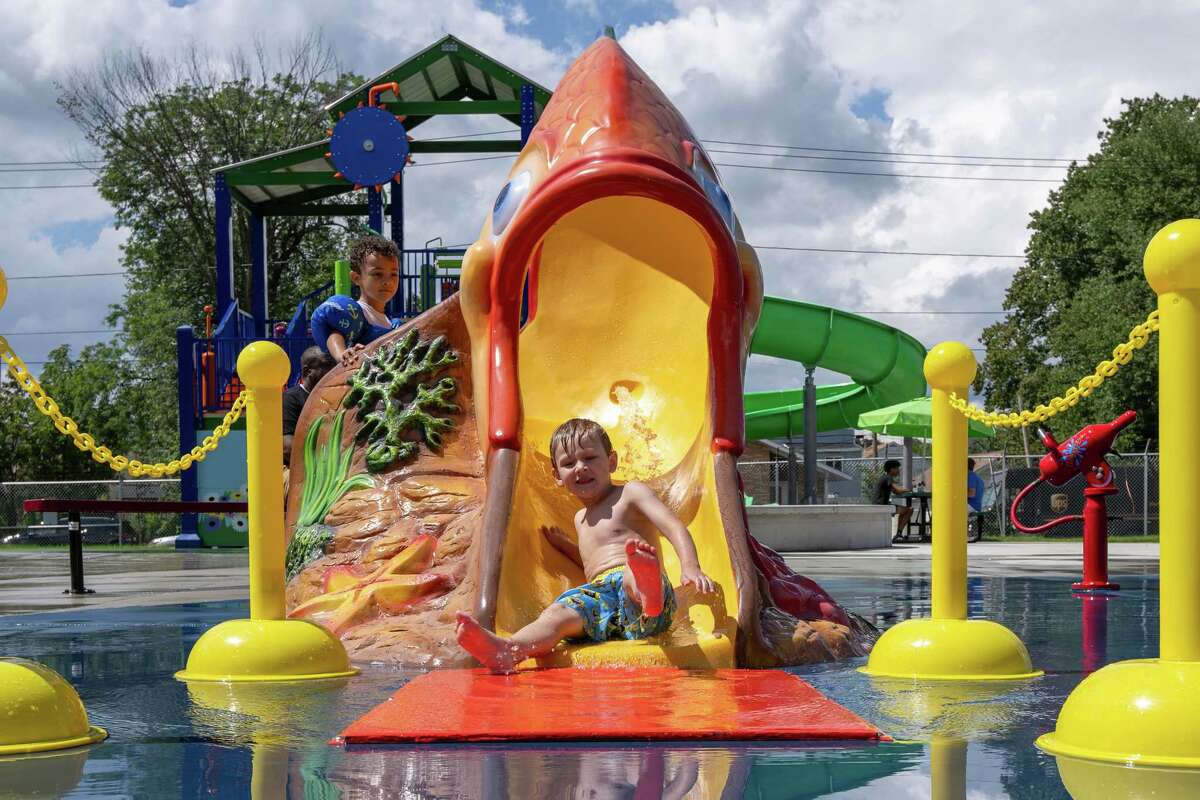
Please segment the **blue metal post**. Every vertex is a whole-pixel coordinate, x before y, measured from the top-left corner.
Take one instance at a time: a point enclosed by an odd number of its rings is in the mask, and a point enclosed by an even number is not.
[[[176,331],[177,363],[179,450],[181,454],[189,452],[196,446],[196,372],[194,338],[192,326],[179,326]],[[176,549],[182,549],[200,547],[196,514],[182,514],[181,519],[181,530],[176,539]],[[181,501],[196,501],[198,497],[197,466],[180,473]]]
[[[380,191],[372,186],[367,188],[368,200],[368,225],[376,234],[382,234],[383,230],[383,214],[382,195]]]
[[[521,116],[520,121],[520,139],[522,146],[526,144],[535,124],[534,87],[526,82],[521,85],[520,99]],[[520,323],[523,327],[527,320],[529,304],[529,278],[526,274],[522,291],[522,302],[520,316]]]
[[[524,82],[521,87],[521,99],[520,103],[521,115],[520,127],[521,133],[520,139],[522,146],[526,144],[535,124],[534,87]]]
[[[400,181],[392,180],[390,184],[390,205],[389,209],[390,225],[390,235],[401,255],[400,269],[403,275],[404,222],[403,176]],[[390,302],[387,309],[389,316],[396,317],[401,316],[406,298],[406,282],[402,279],[396,294]]]
[[[214,190],[215,194],[214,203],[216,222],[215,226],[216,252],[216,274],[217,319],[222,319],[234,301],[233,236],[232,224],[233,220],[231,195],[224,174],[216,174]]]
[[[267,329],[268,323],[268,301],[267,240],[266,220],[264,216],[257,212],[250,214],[250,231],[251,275],[252,293],[251,308],[256,335],[270,337],[270,333]]]

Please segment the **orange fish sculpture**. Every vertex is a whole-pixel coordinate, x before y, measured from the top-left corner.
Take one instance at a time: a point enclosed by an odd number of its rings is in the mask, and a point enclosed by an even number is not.
[[[749,535],[736,463],[744,444],[743,373],[762,302],[761,270],[711,162],[679,112],[612,38],[600,38],[570,66],[513,166],[476,241],[463,258],[461,292],[370,347],[357,369],[336,369],[321,382],[298,425],[289,502],[289,609],[337,631],[354,657],[425,666],[467,664],[453,637],[455,611],[468,611],[499,633],[511,633],[536,617],[561,591],[584,582],[581,568],[547,540],[546,529],[572,530],[577,501],[553,481],[549,453],[550,433],[569,417],[589,417],[605,427],[619,456],[616,479],[645,481],[689,528],[703,569],[719,586],[714,596],[677,588],[679,609],[669,631],[651,639],[562,646],[540,661],[543,666],[629,664],[711,668],[805,663],[863,654],[874,638],[871,626],[840,608],[818,585],[798,575]],[[652,537],[668,576],[678,587],[681,567],[672,548]]]

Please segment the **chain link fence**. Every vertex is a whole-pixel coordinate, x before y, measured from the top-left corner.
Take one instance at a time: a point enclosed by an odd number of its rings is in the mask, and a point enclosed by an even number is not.
[[[1159,498],[1158,453],[1135,454],[1110,455],[1108,460],[1113,469],[1115,494],[1107,498],[1110,536],[1158,535]],[[1009,506],[1020,490],[1038,478],[1038,455],[1029,457],[998,454],[975,454],[976,471],[984,481],[985,490],[979,523],[985,536],[1020,536],[1009,520]],[[817,502],[825,504],[870,504],[886,458],[831,458],[818,460],[816,479]],[[1059,517],[1082,514],[1084,479],[1079,476],[1060,488],[1043,483],[1030,492],[1022,502],[1019,517],[1023,525],[1034,527]],[[743,462],[738,465],[746,494],[754,504],[788,504],[791,466],[787,460]],[[913,456],[912,474],[905,485],[932,487],[931,464],[929,457]],[[1082,520],[1072,520],[1044,532],[1040,535],[1065,538],[1082,536]],[[795,502],[803,501],[805,466],[801,460],[796,463]]]
[[[8,535],[25,533],[32,526],[65,524],[66,514],[24,512],[24,500],[31,499],[127,500],[180,500],[179,479],[119,479],[103,481],[0,482],[0,541]],[[84,514],[85,520],[93,520],[93,527],[101,529],[120,529],[120,537],[115,537],[117,543],[145,543],[156,537],[177,534],[180,529],[179,514],[162,514],[130,513],[120,515]]]

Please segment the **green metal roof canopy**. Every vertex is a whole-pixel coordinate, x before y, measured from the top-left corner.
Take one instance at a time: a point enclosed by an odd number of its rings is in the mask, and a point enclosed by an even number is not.
[[[551,97],[550,91],[449,34],[416,55],[368,81],[326,107],[332,127],[342,114],[367,102],[370,87],[395,82],[400,88],[399,99],[390,89],[380,93],[379,99],[392,114],[405,115],[404,128],[410,132],[437,115],[498,115],[518,126],[522,121],[522,87],[531,95],[535,122]],[[335,216],[367,213],[365,204],[311,203],[355,190],[352,183],[335,175],[336,169],[326,155],[330,147],[327,139],[219,168],[213,172],[223,178],[233,199],[241,205],[264,216],[293,215]],[[410,143],[413,154],[490,153],[517,153],[523,144],[519,139],[416,140]]]

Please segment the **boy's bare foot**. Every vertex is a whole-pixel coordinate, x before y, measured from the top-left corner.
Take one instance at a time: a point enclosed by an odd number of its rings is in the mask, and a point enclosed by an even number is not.
[[[515,672],[516,660],[507,641],[482,627],[474,618],[465,612],[459,611],[456,616],[457,620],[456,637],[460,646],[493,672],[500,674],[507,674]]]
[[[657,617],[663,610],[663,599],[661,569],[655,548],[640,540],[631,538],[624,544],[627,557],[627,566],[633,574],[641,600],[642,612],[645,617]]]

